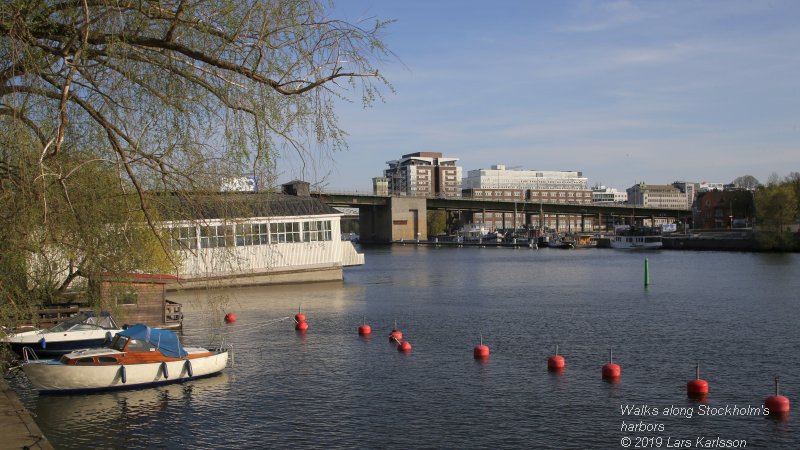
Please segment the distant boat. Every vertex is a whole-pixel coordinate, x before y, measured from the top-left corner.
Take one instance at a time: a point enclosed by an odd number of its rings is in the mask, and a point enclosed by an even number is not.
[[[578,234],[575,238],[575,248],[592,248],[597,247],[597,237],[593,234]]]
[[[174,332],[150,328],[141,323],[119,332],[107,348],[83,349],[66,354],[57,360],[27,360],[22,365],[22,369],[34,388],[42,393],[56,393],[136,388],[184,381],[218,374],[227,366],[228,350],[222,348],[211,350],[203,348],[183,347]]]
[[[2,338],[2,342],[8,343],[16,354],[23,356],[23,348],[30,348],[38,357],[57,357],[75,350],[85,348],[98,347],[109,344],[117,333],[121,331],[109,313],[103,312],[98,315],[91,311],[84,311],[45,330],[35,330],[18,333],[8,334]]]
[[[610,244],[612,248],[621,249],[657,249],[662,248],[663,244],[659,228],[655,227],[641,227],[619,226],[615,228],[615,234],[611,239]]]
[[[558,236],[559,235],[552,235],[548,240],[547,244],[549,248],[570,249],[575,249],[575,242],[571,238]]]

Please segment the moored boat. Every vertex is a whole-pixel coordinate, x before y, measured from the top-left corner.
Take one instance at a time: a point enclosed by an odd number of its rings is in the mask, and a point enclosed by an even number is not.
[[[39,357],[56,357],[80,349],[105,346],[109,344],[118,332],[123,331],[115,322],[110,314],[106,312],[97,314],[92,311],[84,311],[45,330],[37,330],[8,334],[2,338],[2,342],[7,343],[16,354],[23,356],[23,348],[28,347]]]
[[[659,228],[653,227],[641,227],[619,226],[615,228],[615,234],[610,242],[611,248],[622,249],[657,249],[661,248],[663,244]]]
[[[593,248],[597,247],[597,237],[593,234],[577,234],[575,237],[575,248]]]
[[[84,349],[71,352],[56,360],[28,360],[23,363],[22,369],[34,388],[42,393],[63,393],[83,391],[109,390],[135,388],[184,381],[218,374],[227,366],[228,350],[223,348],[211,350],[197,347],[183,347],[176,334],[170,331],[154,329],[139,323],[118,334],[107,348]]]
[[[566,236],[555,235],[550,236],[546,245],[550,248],[569,249],[575,249],[575,242],[570,238]]]

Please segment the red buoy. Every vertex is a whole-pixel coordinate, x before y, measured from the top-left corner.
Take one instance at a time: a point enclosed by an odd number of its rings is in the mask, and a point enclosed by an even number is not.
[[[477,359],[488,359],[490,354],[490,350],[488,346],[484,345],[478,345],[474,347],[474,358]]]
[[[294,317],[295,322],[299,324],[306,321],[306,316],[301,311],[301,307],[299,304],[298,308],[298,312]]]
[[[389,336],[390,341],[399,343],[402,341],[403,335],[401,331],[397,329],[397,324],[395,319],[394,327],[391,332]]]
[[[790,400],[786,397],[779,394],[778,377],[775,375],[775,394],[766,398],[764,405],[769,411],[768,414],[772,416],[776,416],[781,417],[788,416],[790,409]]]
[[[366,325],[366,320],[365,315],[361,326],[359,326],[358,330],[358,334],[361,336],[367,336],[371,335],[371,328],[367,323]]]
[[[482,338],[481,334],[480,341],[480,345],[475,346],[473,354],[474,354],[474,359],[488,359],[490,354],[490,350],[488,346],[483,345]]]
[[[613,352],[609,349],[609,363],[604,365],[602,368],[602,379],[614,381],[621,377],[621,367],[617,364],[613,364]]]
[[[234,313],[227,313],[224,318],[225,322],[228,323],[232,323],[236,321],[236,317]]]
[[[303,321],[302,322],[298,322],[295,327],[295,330],[303,332],[307,331],[308,327],[308,326],[307,322]]]
[[[398,351],[404,352],[405,353],[409,352],[413,349],[412,348],[411,344],[407,341],[402,341],[398,347],[397,346]]]
[[[547,362],[548,370],[553,371],[562,371],[565,367],[565,360],[563,356],[558,355],[558,345],[556,344],[555,354],[549,357]]]
[[[687,384],[687,396],[694,398],[703,398],[708,396],[709,390],[709,386],[707,381],[699,378],[699,360],[696,365],[696,379],[690,380]]]

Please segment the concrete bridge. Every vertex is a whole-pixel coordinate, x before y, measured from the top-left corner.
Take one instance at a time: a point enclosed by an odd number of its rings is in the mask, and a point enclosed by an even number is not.
[[[311,193],[323,202],[332,206],[355,207],[359,209],[359,224],[361,241],[367,243],[384,243],[401,240],[428,240],[427,227],[427,212],[433,210],[460,211],[462,223],[471,223],[473,213],[507,213],[512,217],[516,217],[515,213],[524,213],[524,222],[516,225],[521,228],[530,226],[533,218],[546,214],[557,217],[570,215],[581,217],[581,229],[572,231],[605,231],[613,228],[613,224],[642,224],[643,220],[670,219],[677,221],[685,221],[692,215],[690,210],[683,210],[639,207],[620,205],[608,205],[500,201],[480,200],[465,198],[433,198],[406,196],[382,196],[363,194],[325,193]],[[595,227],[584,226],[585,222],[595,223]],[[584,219],[592,217],[591,221]]]

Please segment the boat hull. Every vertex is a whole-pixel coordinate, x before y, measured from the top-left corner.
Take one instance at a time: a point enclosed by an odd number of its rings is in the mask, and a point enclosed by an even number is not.
[[[107,338],[103,338],[84,340],[58,341],[50,342],[46,341],[44,348],[41,341],[33,343],[24,343],[12,342],[10,345],[12,350],[18,355],[23,356],[23,347],[29,347],[34,351],[37,357],[51,358],[60,356],[80,349],[89,348],[96,348],[104,346],[109,342]]]
[[[16,354],[23,356],[23,347],[30,347],[38,357],[52,358],[66,354],[79,349],[103,347],[109,343],[115,334],[123,330],[117,329],[113,330],[82,331],[58,333],[34,331],[12,335],[4,339]]]
[[[220,351],[208,356],[164,362],[160,362],[120,365],[116,364],[102,365],[67,365],[55,360],[46,360],[32,361],[23,365],[22,369],[34,388],[43,394],[86,392],[106,390],[128,389],[186,381],[218,374],[227,366],[228,351]]]

